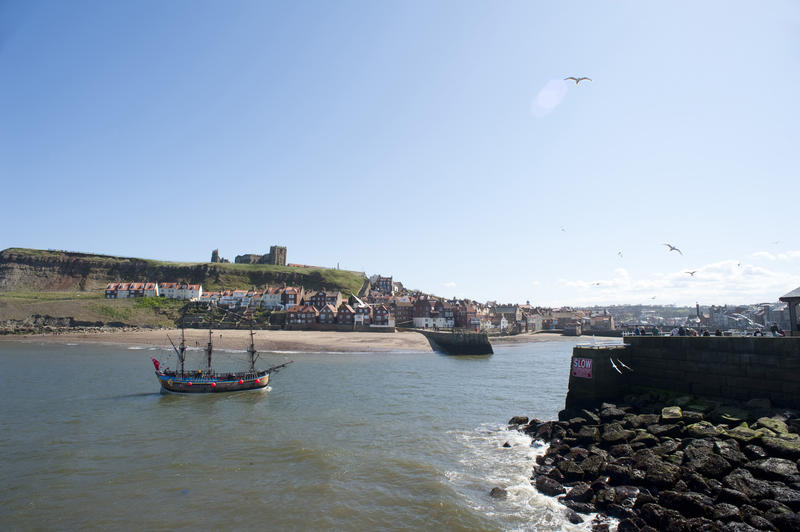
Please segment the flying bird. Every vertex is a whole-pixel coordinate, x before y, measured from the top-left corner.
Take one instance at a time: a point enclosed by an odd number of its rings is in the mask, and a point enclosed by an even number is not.
[[[597,286],[601,285],[600,284],[600,282],[595,282],[593,283],[592,284],[592,285]]]
[[[623,253],[622,251],[618,251],[617,255],[621,258],[623,257]]]
[[[574,81],[577,86],[581,81],[587,80],[588,81],[592,81],[591,78],[585,77],[577,77],[571,76],[563,79],[566,80],[570,80]]]
[[[670,244],[666,243],[662,244],[668,247],[670,252],[672,251],[676,251],[680,254],[683,255],[680,249]]]
[[[695,275],[696,271],[696,270],[694,271],[688,271],[684,272],[686,273],[693,277]]]
[[[649,299],[653,300],[656,299],[656,296],[653,296]]]
[[[560,228],[562,232],[566,232],[565,228],[563,227],[565,226],[561,226],[561,228]]]

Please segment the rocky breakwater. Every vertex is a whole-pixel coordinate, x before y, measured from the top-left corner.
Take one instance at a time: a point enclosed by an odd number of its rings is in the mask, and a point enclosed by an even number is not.
[[[625,397],[626,404],[603,403],[599,407],[559,412],[559,421],[543,421],[521,417],[512,418],[508,425],[531,436],[535,444],[544,442],[549,445],[545,454],[537,457],[531,480],[539,492],[559,499],[565,505],[568,518],[575,523],[584,521],[580,514],[597,514],[618,519],[617,531],[800,530],[800,434],[800,412],[770,408],[769,400],[755,400],[739,405],[720,405],[687,397],[665,402],[649,395]],[[594,521],[594,530],[608,530],[611,519]]]

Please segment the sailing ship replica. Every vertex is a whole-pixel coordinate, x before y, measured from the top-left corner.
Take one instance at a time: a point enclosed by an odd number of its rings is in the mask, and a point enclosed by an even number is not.
[[[181,341],[177,348],[168,335],[170,342],[178,357],[180,368],[175,370],[160,369],[160,361],[152,359],[161,388],[161,393],[214,393],[243,391],[264,389],[268,386],[271,374],[288,365],[291,361],[262,370],[256,369],[255,364],[259,356],[254,346],[252,325],[250,329],[249,364],[249,370],[241,372],[215,372],[212,367],[212,332],[209,327],[209,340],[206,348],[207,358],[207,365],[205,369],[185,370],[186,348],[183,327],[181,331]]]

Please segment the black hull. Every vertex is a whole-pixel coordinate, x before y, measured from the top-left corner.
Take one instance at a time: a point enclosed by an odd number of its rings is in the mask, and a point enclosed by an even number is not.
[[[269,383],[270,372],[264,372],[241,374],[229,374],[219,377],[212,377],[171,375],[160,372],[155,372],[161,386],[162,393],[194,394],[203,393],[218,393],[235,392],[265,389]]]

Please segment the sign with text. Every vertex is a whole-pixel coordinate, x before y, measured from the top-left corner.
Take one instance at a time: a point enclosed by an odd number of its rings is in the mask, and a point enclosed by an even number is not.
[[[572,358],[572,375],[576,377],[587,378],[592,378],[592,359],[586,358]]]

